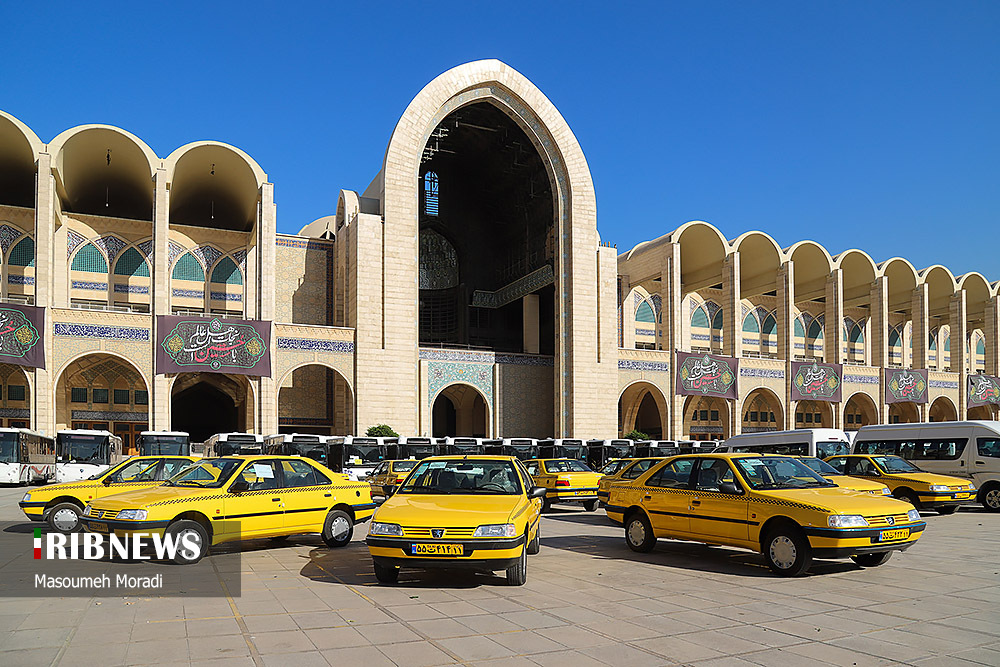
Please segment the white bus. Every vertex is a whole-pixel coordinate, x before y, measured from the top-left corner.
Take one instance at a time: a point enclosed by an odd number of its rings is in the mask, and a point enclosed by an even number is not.
[[[329,436],[310,434],[290,433],[288,434],[278,434],[267,436],[265,440],[264,451],[268,454],[298,456],[310,458],[319,462],[325,466],[329,466]]]
[[[784,431],[763,432],[739,435],[727,439],[716,451],[741,453],[746,452],[753,452],[815,457],[823,459],[831,456],[848,454],[851,450],[850,441],[844,430],[821,428],[819,429],[800,429]]]
[[[853,452],[860,454],[892,454],[902,457],[928,472],[965,478],[973,482],[978,491],[977,500],[988,510],[1000,513],[1000,421],[965,421],[961,422],[937,422],[863,426],[854,439]]]
[[[203,444],[203,458],[214,458],[222,456],[239,455],[252,455],[261,454],[263,449],[263,436],[258,434],[242,433],[221,433],[210,436]]]
[[[190,435],[186,432],[159,431],[142,431],[139,436],[136,443],[139,456],[191,456]]]
[[[101,430],[90,430],[74,429],[58,431],[56,438],[56,468],[55,481],[59,483],[83,480],[118,464],[126,458],[123,451],[121,438],[107,431]]]
[[[54,479],[56,468],[55,439],[26,429],[14,428],[0,428],[0,483],[13,484],[43,483]]]
[[[342,472],[355,481],[363,481],[381,462],[387,458],[391,447],[395,450],[407,446],[411,447],[416,446],[436,446],[431,438],[407,438],[385,437],[355,436],[344,436],[339,459],[342,463]],[[401,458],[410,458],[411,454],[397,456]],[[334,448],[330,450],[333,458]],[[394,447],[398,442],[400,447]],[[415,456],[416,459],[424,456]]]

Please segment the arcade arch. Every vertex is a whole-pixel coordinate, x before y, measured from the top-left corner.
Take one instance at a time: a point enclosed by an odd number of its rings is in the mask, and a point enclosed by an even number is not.
[[[637,430],[645,434],[651,439],[663,439],[666,431],[667,402],[663,394],[654,384],[647,382],[636,382],[626,387],[619,398],[619,436],[623,436],[633,430]]]
[[[471,437],[491,437],[489,409],[482,393],[472,385],[458,383],[447,386],[439,392],[433,403],[432,416],[432,433],[434,437],[458,436]]]
[[[848,399],[844,405],[844,419],[843,421],[845,430],[858,430],[863,426],[875,424],[879,424],[878,410],[877,406],[872,398],[867,394],[860,392],[854,394]]]
[[[278,415],[279,433],[312,433],[322,435],[345,435],[354,433],[354,400],[350,384],[337,370],[323,364],[314,363],[300,366],[286,373],[280,382],[278,392]]]
[[[246,376],[215,373],[181,373],[176,376],[171,388],[171,430],[189,432],[192,442],[203,442],[213,434],[227,432],[255,432],[254,392]]]

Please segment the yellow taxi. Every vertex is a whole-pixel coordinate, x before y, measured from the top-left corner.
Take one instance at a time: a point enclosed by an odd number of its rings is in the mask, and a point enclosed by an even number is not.
[[[888,496],[892,495],[890,489],[885,484],[857,477],[852,477],[845,475],[818,457],[798,456],[797,458],[816,473],[829,480],[841,487],[861,493]]]
[[[31,521],[46,521],[52,529],[64,533],[76,532],[81,529],[79,517],[87,503],[110,495],[158,485],[192,463],[197,459],[187,456],[135,456],[126,460],[85,480],[49,485],[31,491],[25,494],[18,505]]]
[[[539,520],[545,489],[534,485],[525,467],[513,456],[438,456],[421,459],[402,484],[377,510],[369,526],[367,542],[377,580],[381,583],[396,582],[401,567],[425,568],[455,568],[489,571],[505,570],[508,585],[522,585],[526,582],[527,554],[537,554],[540,547]]]
[[[877,481],[888,486],[893,496],[908,502],[918,509],[933,509],[942,514],[953,514],[960,505],[973,502],[976,497],[976,487],[965,479],[926,472],[899,456],[878,454],[868,455],[853,455],[832,456],[825,460],[840,473],[857,478]]]
[[[630,464],[635,459],[629,458],[622,458],[620,459],[612,459],[605,463],[598,471],[604,476],[614,475],[622,470],[626,466]]]
[[[603,474],[594,471],[583,461],[565,458],[539,459],[526,460],[524,463],[536,486],[543,487],[547,490],[542,511],[548,511],[554,502],[567,503],[582,503],[586,511],[595,511],[599,508],[598,483]]]
[[[351,541],[354,525],[369,518],[374,510],[369,484],[362,482],[353,482],[306,457],[253,455],[202,459],[160,485],[90,501],[79,518],[86,531],[120,536],[138,533],[172,536],[177,543],[197,545],[197,549],[179,549],[174,560],[179,563],[193,563],[201,559],[212,545],[230,541],[258,538],[282,539],[293,534],[319,533],[329,547],[343,547]]]
[[[371,486],[372,495],[388,497],[398,485],[402,483],[406,476],[419,462],[415,459],[406,459],[404,460],[390,460],[381,462],[373,471],[368,480]]]
[[[607,514],[624,525],[626,544],[636,552],[650,552],[660,537],[744,548],[762,553],[772,571],[785,577],[805,573],[814,558],[850,558],[863,568],[885,564],[893,551],[909,549],[920,536],[926,525],[912,506],[892,498],[862,494],[838,487],[792,457],[721,453],[685,455],[668,458],[634,480],[611,485]]]
[[[627,464],[620,468],[613,474],[606,474],[598,480],[598,489],[597,493],[601,506],[606,506],[609,495],[608,490],[613,483],[622,480],[631,480],[635,479],[657,462],[664,460],[665,457],[646,457],[648,458],[623,459]]]

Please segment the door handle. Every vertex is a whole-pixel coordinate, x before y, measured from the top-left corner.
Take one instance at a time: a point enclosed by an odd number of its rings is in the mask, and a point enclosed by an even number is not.
[[[651,495],[645,495],[643,499],[646,500],[651,500]]]
[[[692,498],[691,503],[693,506],[699,506],[701,503],[701,501],[697,499],[693,499]]]
[[[279,502],[280,500],[280,498],[276,497],[271,499],[273,503],[274,502]]]
[[[323,497],[327,497],[327,498],[332,496],[332,494],[328,493],[323,495],[325,496]]]
[[[978,460],[974,462],[977,464],[975,465],[985,465],[985,461]]]

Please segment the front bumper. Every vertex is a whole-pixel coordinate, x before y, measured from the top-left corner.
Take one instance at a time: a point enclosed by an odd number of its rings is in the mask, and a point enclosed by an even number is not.
[[[839,558],[849,556],[907,549],[915,543],[926,527],[926,523],[921,521],[912,523],[876,528],[857,528],[843,529],[820,527],[805,527],[804,531],[808,538],[815,558]],[[906,537],[882,540],[884,532],[907,530]]]
[[[970,491],[961,493],[947,492],[934,493],[928,492],[918,492],[918,497],[922,505],[929,508],[946,507],[958,506],[976,503],[977,491]]]
[[[97,519],[80,515],[79,520],[85,531],[103,534],[128,535],[135,533],[151,534],[152,533],[161,534],[170,522],[169,520],[147,521],[129,521],[102,519]],[[106,527],[106,530],[101,530],[102,526]]]
[[[506,569],[518,564],[520,556],[505,558],[477,559],[453,559],[447,560],[439,558],[399,558],[373,555],[373,561],[381,566],[402,567],[421,569],[459,569],[483,572],[492,572]]]
[[[444,538],[439,540],[417,539],[400,537],[368,536],[366,541],[370,554],[376,562],[387,565],[423,568],[434,567],[448,567],[489,570],[505,569],[516,563],[521,554],[525,540],[524,535],[513,538],[452,539]],[[438,544],[461,545],[462,555],[443,555],[439,556],[413,555],[412,550],[415,544],[433,545]]]
[[[42,521],[44,518],[44,510],[47,503],[45,501],[29,502],[19,501],[18,505],[21,509],[27,518],[33,521]]]

